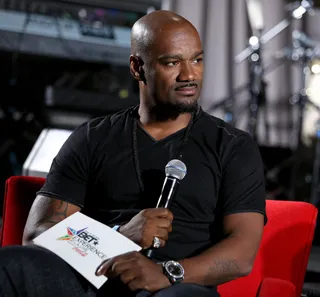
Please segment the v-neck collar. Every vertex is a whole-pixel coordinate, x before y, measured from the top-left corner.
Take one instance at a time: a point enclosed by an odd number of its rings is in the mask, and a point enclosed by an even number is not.
[[[171,134],[166,137],[159,140],[157,140],[152,136],[142,127],[140,123],[138,123],[138,128],[151,140],[155,143],[160,143],[165,142],[183,133],[187,128],[188,127],[185,127],[177,131],[172,134]]]

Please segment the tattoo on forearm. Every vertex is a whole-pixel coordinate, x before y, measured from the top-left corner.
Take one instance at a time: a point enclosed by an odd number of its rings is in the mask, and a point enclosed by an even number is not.
[[[234,271],[238,273],[240,270],[238,265],[236,261],[234,260],[220,259],[214,261],[214,266],[212,267],[213,271],[214,269],[219,270],[224,273],[230,274],[229,273]]]
[[[45,196],[37,196],[28,218],[24,232],[24,243],[31,243],[32,239],[36,237],[45,231],[66,218],[72,212],[72,204],[67,203],[60,200]]]
[[[69,204],[65,202],[53,199],[48,200],[43,206],[46,210],[44,217],[41,221],[41,223],[46,223],[55,224],[59,222],[67,217],[67,215]]]
[[[236,260],[224,259],[216,259],[209,268],[206,277],[207,279],[213,278],[218,282],[225,282],[225,281],[233,279],[232,275],[239,275],[240,271],[241,271],[238,264]]]

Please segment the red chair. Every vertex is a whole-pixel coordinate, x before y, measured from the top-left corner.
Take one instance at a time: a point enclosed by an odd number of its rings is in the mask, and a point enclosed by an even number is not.
[[[259,286],[267,288],[266,284],[263,285],[263,281],[274,283],[274,288],[268,291],[275,293],[277,287],[286,287],[288,291],[292,291],[288,282],[294,285],[296,297],[301,296],[304,280],[313,239],[317,215],[318,211],[316,207],[306,202],[302,202],[267,200],[266,210],[268,217],[268,222],[265,227],[262,240],[254,265],[252,272],[247,276],[222,285],[218,288],[222,297],[255,296]],[[287,294],[271,295],[268,296],[287,296]],[[264,296],[260,291],[259,297]],[[279,280],[286,281],[279,284]]]
[[[313,205],[303,202],[276,201],[268,200],[267,204],[268,224],[266,225],[261,245],[257,256],[255,262],[253,270],[250,275],[221,285],[218,289],[222,297],[278,297],[297,297],[301,295],[303,283],[313,238],[317,214],[317,210]],[[1,246],[16,245],[21,245],[22,236],[24,227],[29,211],[37,192],[44,182],[43,178],[15,176],[7,179],[4,201],[2,233],[0,238],[1,242]]]
[[[36,192],[41,188],[45,180],[44,178],[35,177],[15,176],[10,178],[6,181],[3,207],[2,228],[0,236],[0,246],[17,245],[21,245],[24,228],[29,212],[29,211],[36,196]]]

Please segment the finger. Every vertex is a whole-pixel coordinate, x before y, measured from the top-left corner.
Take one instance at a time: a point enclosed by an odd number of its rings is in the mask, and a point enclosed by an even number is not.
[[[114,258],[110,258],[112,259],[108,259],[104,261],[97,267],[95,275],[96,274],[98,276],[105,275],[109,269],[110,266],[113,265]]]
[[[167,218],[171,223],[173,220],[173,215],[171,211],[169,209],[165,208],[152,208],[154,209],[149,209],[142,211],[149,217],[158,217]]]
[[[157,209],[159,212],[158,216],[160,217],[167,218],[171,223],[173,220],[173,215],[171,211],[167,208],[157,208]]]
[[[166,243],[166,240],[165,240],[161,238],[159,238],[160,242],[160,247],[164,247]]]
[[[166,243],[166,240],[163,239],[158,237],[158,238],[160,242],[160,247],[164,247]],[[153,245],[153,241],[152,239],[152,243],[147,247],[145,248],[154,248]]]
[[[154,234],[154,236],[158,237],[159,238],[164,240],[168,240],[168,230],[164,228],[157,228]]]
[[[120,280],[125,284],[127,284],[132,281],[136,278],[136,274],[133,269],[130,269],[123,271],[120,276]]]
[[[130,252],[123,254],[120,255],[107,260],[103,261],[97,269],[96,271],[96,275],[98,276],[107,274],[109,269],[114,265],[114,263],[123,262],[127,260],[132,258],[139,257],[140,252],[132,251],[134,252]]]
[[[166,218],[159,217],[154,219],[155,221],[156,226],[162,228],[170,229],[172,224],[172,222]]]
[[[116,277],[124,272],[128,270],[132,270],[133,266],[134,268],[134,263],[136,263],[135,259],[128,259],[128,260],[121,262],[115,262],[112,266],[107,272],[106,276],[112,278]]]
[[[132,291],[135,291],[140,289],[144,289],[144,287],[145,287],[141,281],[141,279],[139,278],[134,278],[134,279],[128,282],[127,284],[128,288]]]

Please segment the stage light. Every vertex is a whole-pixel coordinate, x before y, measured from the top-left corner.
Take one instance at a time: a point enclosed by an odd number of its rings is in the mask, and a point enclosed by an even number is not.
[[[320,63],[316,63],[311,66],[311,71],[312,73],[318,75],[316,74],[320,74]]]
[[[310,65],[310,69],[306,75],[306,88],[305,92],[310,103],[306,102],[304,111],[303,130],[303,137],[302,135],[303,143],[307,146],[311,146],[316,136],[317,130],[317,126],[319,122],[320,118],[320,110],[317,108],[320,107],[320,60],[313,60]]]

